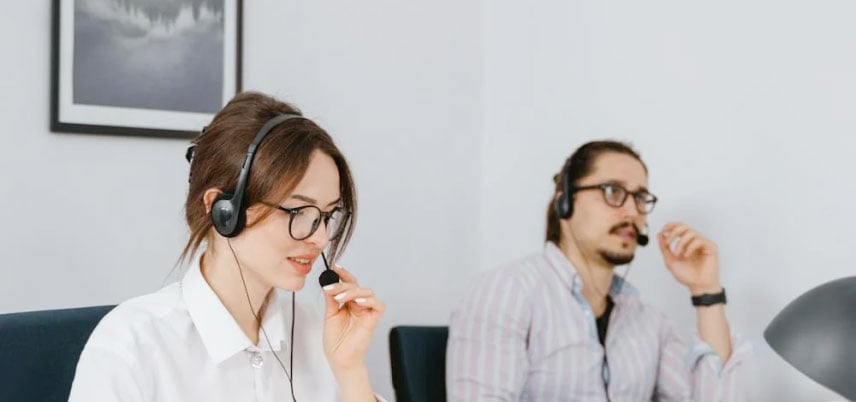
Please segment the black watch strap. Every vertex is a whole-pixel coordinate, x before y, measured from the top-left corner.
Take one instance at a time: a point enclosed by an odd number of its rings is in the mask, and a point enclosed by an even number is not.
[[[714,294],[704,294],[696,296],[692,296],[691,299],[693,306],[708,306],[718,304],[720,303],[725,304],[726,302],[726,297],[725,288],[722,288],[721,292]]]

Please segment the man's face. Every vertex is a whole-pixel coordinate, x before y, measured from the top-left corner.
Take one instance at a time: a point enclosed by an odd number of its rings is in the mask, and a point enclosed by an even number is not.
[[[613,152],[606,152],[596,158],[591,174],[582,178],[576,183],[576,187],[583,187],[610,184],[606,189],[596,188],[577,191],[573,197],[574,208],[572,218],[563,224],[563,238],[576,239],[577,245],[585,255],[600,257],[604,262],[614,265],[623,265],[632,261],[637,245],[636,238],[638,229],[643,228],[646,222],[646,215],[640,212],[633,194],[648,189],[647,173],[641,162],[629,155]],[[621,198],[622,187],[628,194],[625,199]],[[607,198],[613,204],[622,204],[617,207],[609,204]],[[644,202],[639,207],[644,207]]]

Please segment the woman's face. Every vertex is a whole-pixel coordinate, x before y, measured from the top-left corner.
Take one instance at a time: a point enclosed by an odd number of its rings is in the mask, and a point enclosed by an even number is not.
[[[317,150],[312,154],[308,168],[301,180],[285,200],[263,200],[270,205],[259,203],[247,209],[247,227],[231,241],[243,269],[259,284],[288,290],[298,290],[303,287],[314,263],[329,242],[327,228],[322,219],[316,230],[308,238],[296,241],[289,232],[289,226],[292,214],[276,208],[277,205],[291,209],[309,205],[314,206],[325,212],[331,212],[340,205],[339,176],[336,164],[330,156]],[[299,220],[295,215],[292,231],[296,237],[301,238]],[[314,213],[313,208],[305,208],[301,213]],[[268,216],[256,222],[266,212],[271,212]]]

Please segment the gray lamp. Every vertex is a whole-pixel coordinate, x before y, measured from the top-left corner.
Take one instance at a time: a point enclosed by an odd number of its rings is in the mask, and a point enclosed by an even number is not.
[[[769,345],[790,364],[804,374],[848,399],[856,401],[856,277],[848,277],[828,282],[814,288],[803,294],[789,304],[773,319],[764,332],[764,336]]]

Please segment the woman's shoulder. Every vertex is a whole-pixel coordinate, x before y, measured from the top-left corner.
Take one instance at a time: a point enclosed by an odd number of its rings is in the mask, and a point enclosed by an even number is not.
[[[90,336],[87,347],[105,347],[121,349],[129,345],[144,345],[147,337],[155,336],[159,332],[174,328],[183,320],[190,320],[188,312],[181,295],[180,284],[176,282],[165,287],[156,292],[136,297],[121,303],[102,318]]]

